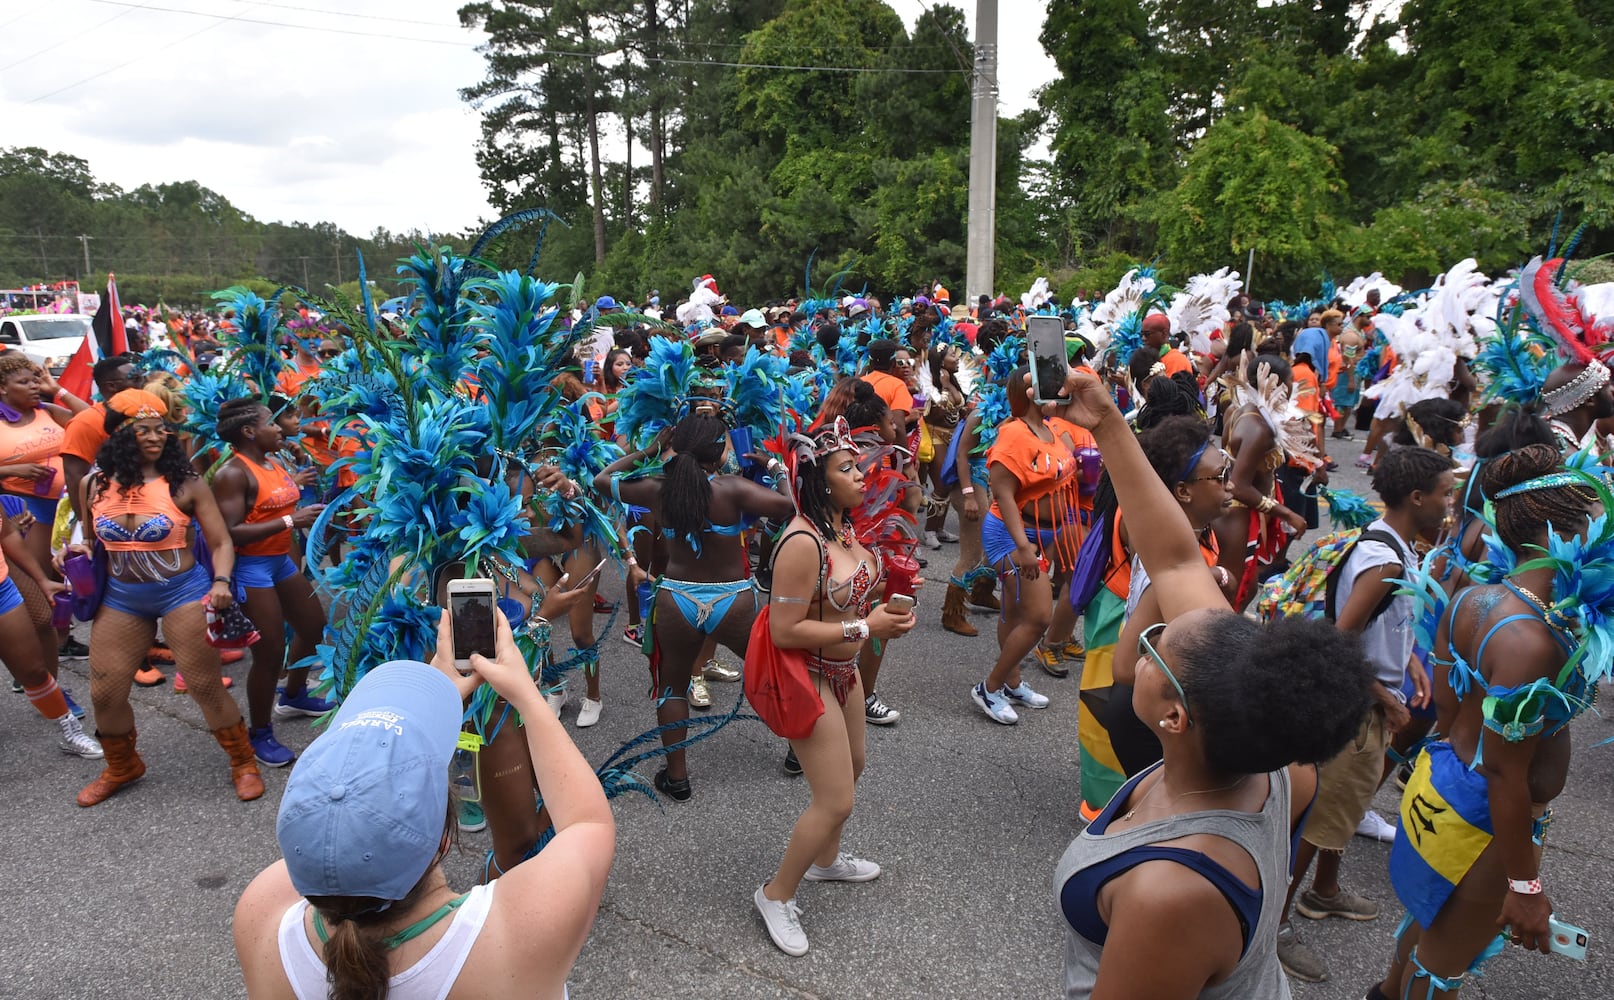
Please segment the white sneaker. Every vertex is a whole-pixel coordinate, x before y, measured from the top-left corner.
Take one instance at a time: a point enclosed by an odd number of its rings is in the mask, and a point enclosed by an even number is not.
[[[941,548],[941,543],[936,532],[932,531],[925,531],[923,537],[923,545],[928,549],[935,550]]]
[[[831,866],[823,867],[814,864],[809,867],[804,876],[805,880],[814,881],[867,882],[878,878],[881,873],[880,865],[841,852]]]
[[[754,893],[754,902],[763,919],[769,935],[779,949],[789,955],[798,957],[807,953],[809,948],[807,936],[801,926],[800,917],[801,910],[794,900],[774,901],[765,896],[762,886]]]
[[[1018,715],[1005,699],[986,691],[983,683],[979,683],[971,689],[971,697],[986,715],[994,721],[1006,725],[1018,723]]]
[[[1394,842],[1398,828],[1386,820],[1374,810],[1369,810],[1357,826],[1355,833],[1359,836],[1382,842]]]
[[[87,759],[104,759],[104,749],[94,738],[85,733],[80,722],[69,713],[57,720],[60,730],[59,748],[65,753]]]
[[[589,698],[585,696],[578,715],[576,723],[579,728],[587,728],[596,724],[600,717],[603,706],[602,701]]]
[[[544,699],[557,718],[560,718],[563,708],[567,702],[567,692],[564,686],[550,690],[544,693]]]
[[[951,543],[956,543],[960,541],[960,536],[943,528],[935,533],[937,538],[942,542]]]
[[[997,692],[1014,704],[1035,709],[1043,709],[1047,707],[1050,701],[1048,697],[1034,691],[1023,679],[1018,687],[1012,688],[1006,685]]]

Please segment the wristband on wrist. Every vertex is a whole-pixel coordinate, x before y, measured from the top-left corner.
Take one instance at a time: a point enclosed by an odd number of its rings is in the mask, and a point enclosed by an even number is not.
[[[1277,509],[1278,504],[1271,496],[1264,496],[1257,505],[1257,511],[1264,513],[1270,513]]]
[[[1526,895],[1539,895],[1545,892],[1539,877],[1527,880],[1520,880],[1508,879],[1508,887],[1510,892]]]
[[[961,493],[966,496],[972,495],[975,491],[974,486],[966,486],[961,488]]]
[[[232,580],[228,577],[222,576],[215,576],[212,582],[217,583],[230,584]]]
[[[289,515],[283,515],[281,519],[286,529],[292,529],[294,525],[292,516],[288,514]]]
[[[869,639],[870,631],[867,621],[863,618],[847,622],[842,622],[843,639],[847,641],[862,641]]]

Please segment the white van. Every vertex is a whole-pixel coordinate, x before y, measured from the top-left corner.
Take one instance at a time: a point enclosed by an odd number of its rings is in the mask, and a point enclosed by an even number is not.
[[[23,352],[54,375],[59,375],[82,344],[85,337],[92,335],[91,317],[79,314],[33,314],[24,315],[0,316],[0,345]]]

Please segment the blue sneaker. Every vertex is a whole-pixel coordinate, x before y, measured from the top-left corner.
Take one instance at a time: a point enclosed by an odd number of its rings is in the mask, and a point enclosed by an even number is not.
[[[249,741],[253,749],[256,760],[261,764],[268,767],[283,767],[292,763],[296,758],[295,753],[278,742],[275,738],[271,727],[264,727],[260,729],[248,729]]]
[[[61,690],[70,714],[76,719],[83,719],[86,714],[85,710],[74,701],[69,691],[63,686]]]
[[[305,691],[304,694],[294,697],[286,695],[283,689],[276,689],[279,696],[273,710],[273,716],[284,718],[300,716],[313,717],[320,717],[332,711],[337,707],[336,703],[319,697]]]

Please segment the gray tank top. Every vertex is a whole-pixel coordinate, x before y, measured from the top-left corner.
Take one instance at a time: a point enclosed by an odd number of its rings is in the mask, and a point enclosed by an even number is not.
[[[1288,1000],[1292,993],[1276,956],[1276,939],[1286,892],[1291,851],[1290,826],[1291,789],[1286,769],[1269,773],[1270,792],[1260,814],[1221,810],[1191,813],[1150,822],[1112,834],[1094,835],[1085,830],[1072,842],[1056,867],[1054,885],[1056,909],[1065,883],[1076,873],[1137,847],[1171,841],[1190,835],[1215,835],[1242,847],[1256,863],[1262,888],[1260,914],[1244,955],[1228,979],[1201,992],[1200,1000]],[[1085,1000],[1095,988],[1103,949],[1078,933],[1062,918],[1066,935],[1064,987],[1065,1000]]]

